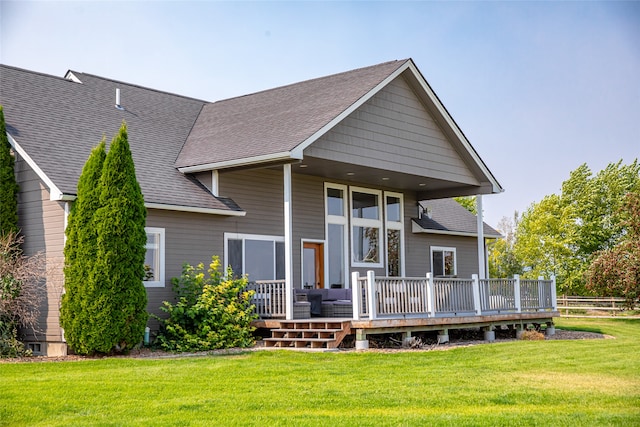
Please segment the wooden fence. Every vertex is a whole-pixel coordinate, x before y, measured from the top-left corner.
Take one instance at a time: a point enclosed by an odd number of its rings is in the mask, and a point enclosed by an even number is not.
[[[563,295],[558,297],[558,310],[566,315],[575,314],[576,311],[595,312],[606,312],[613,316],[629,309],[625,305],[625,299],[616,297],[601,297],[571,296]],[[634,310],[640,310],[640,304],[636,303]]]

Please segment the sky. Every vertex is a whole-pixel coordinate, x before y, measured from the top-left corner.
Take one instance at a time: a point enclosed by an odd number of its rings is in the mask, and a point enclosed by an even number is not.
[[[503,217],[510,217],[550,194],[560,192],[561,184],[575,168],[586,162],[594,173],[621,159],[625,165],[640,157],[640,1],[538,2],[325,1],[249,2],[183,1],[0,1],[0,63],[62,77],[69,69],[210,101],[215,101],[397,59],[411,58],[506,192],[483,197],[485,222],[495,227]]]

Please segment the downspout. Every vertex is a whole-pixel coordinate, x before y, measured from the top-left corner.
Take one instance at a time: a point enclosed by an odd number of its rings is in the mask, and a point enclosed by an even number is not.
[[[292,282],[293,276],[292,253],[293,255],[292,246],[293,242],[292,235],[292,173],[291,164],[283,164],[284,186],[284,229],[285,263],[285,291],[286,289],[285,301],[286,305],[285,310],[287,320],[293,319],[293,284]]]
[[[484,240],[483,219],[483,212],[482,195],[477,195],[476,198],[477,220],[477,234],[478,256],[478,273],[479,279],[486,279],[485,260],[485,244]]]

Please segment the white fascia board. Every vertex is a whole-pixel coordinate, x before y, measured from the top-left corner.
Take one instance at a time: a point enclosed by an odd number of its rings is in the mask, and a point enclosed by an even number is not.
[[[472,146],[438,98],[435,93],[430,87],[413,62],[409,60],[409,68],[425,92],[433,102],[441,116],[443,117],[449,127],[453,131],[460,142],[470,155],[486,177],[488,178],[492,185],[493,193],[500,193],[505,190],[502,188],[475,151]]]
[[[251,166],[263,163],[280,161],[297,160],[301,160],[302,156],[298,157],[292,152],[287,151],[277,153],[237,159],[220,162],[209,163],[205,164],[178,168],[181,173],[192,173],[213,170],[218,170],[238,167]]]
[[[383,88],[405,71],[410,65],[413,62],[409,60],[394,72],[377,85],[348,108],[308,138],[293,149],[292,152],[297,158],[302,159],[303,157],[303,151],[310,145],[360,107]]]
[[[17,142],[8,132],[7,135],[9,142],[18,155],[25,161],[45,184],[49,188],[50,198],[51,201],[67,200],[64,195],[48,176],[40,168],[36,163]]]
[[[473,232],[465,232],[459,231],[443,230],[427,229],[423,228],[418,224],[414,221],[412,221],[412,233],[424,233],[428,234],[449,235],[456,236],[473,237],[477,237],[477,233]],[[484,233],[484,237],[494,239],[500,238],[504,236]]]
[[[170,205],[166,204],[154,203],[145,203],[145,207],[148,209],[154,209],[187,212],[210,214],[216,215],[229,216],[246,216],[246,211],[237,211],[218,209],[207,208],[203,208],[188,206]]]

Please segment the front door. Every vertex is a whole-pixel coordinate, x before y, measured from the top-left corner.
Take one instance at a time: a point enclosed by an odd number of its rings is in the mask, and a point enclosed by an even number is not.
[[[308,289],[319,289],[324,288],[324,243],[304,242],[303,245],[303,275],[303,288]]]

